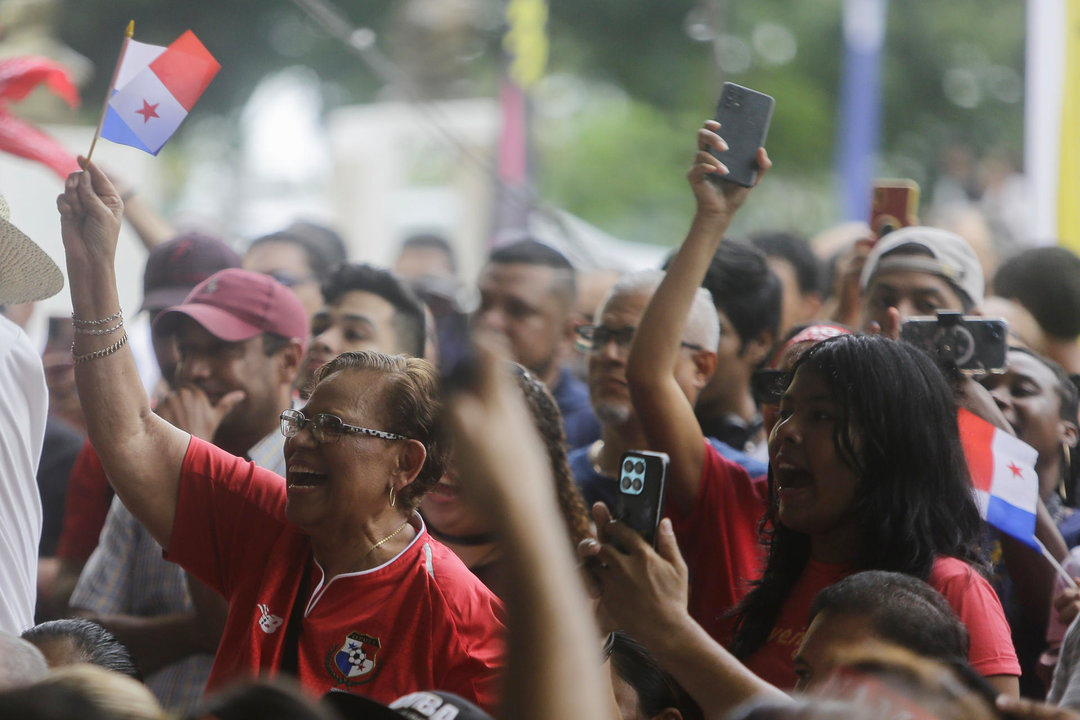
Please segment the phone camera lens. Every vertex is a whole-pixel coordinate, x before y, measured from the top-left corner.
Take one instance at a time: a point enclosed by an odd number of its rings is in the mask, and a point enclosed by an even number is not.
[[[643,474],[645,470],[645,465],[641,460],[635,463],[633,470],[636,474]]]
[[[624,463],[623,468],[625,473],[629,473],[633,472],[634,464],[632,460],[628,459]]]
[[[643,484],[641,478],[634,478],[633,483],[633,490],[636,492],[641,492]]]
[[[629,490],[631,486],[631,480],[624,477],[621,483],[623,490]]]

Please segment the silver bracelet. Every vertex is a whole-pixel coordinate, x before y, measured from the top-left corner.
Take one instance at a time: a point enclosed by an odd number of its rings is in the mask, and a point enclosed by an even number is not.
[[[118,351],[127,341],[128,337],[126,332],[120,339],[111,345],[101,349],[80,355],[75,354],[74,342],[72,345],[72,353],[73,363],[76,365],[93,360],[106,357]]]
[[[88,329],[80,327],[74,327],[73,330],[75,334],[98,336],[108,335],[119,330],[124,327],[124,320],[121,318],[118,324],[108,328],[98,329]]]
[[[103,325],[123,319],[123,312],[120,308],[117,313],[105,318],[97,320],[85,320],[77,318],[73,312],[72,317],[72,323],[75,328],[84,328]]]

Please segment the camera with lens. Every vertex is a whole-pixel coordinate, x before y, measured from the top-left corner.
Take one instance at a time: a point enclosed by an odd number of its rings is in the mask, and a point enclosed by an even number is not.
[[[1007,345],[1007,321],[1002,318],[986,318],[978,316],[966,316],[959,312],[939,311],[936,317],[912,317],[902,323],[900,331],[900,339],[923,350],[947,366],[954,366],[967,374],[1000,373],[1005,372]]]

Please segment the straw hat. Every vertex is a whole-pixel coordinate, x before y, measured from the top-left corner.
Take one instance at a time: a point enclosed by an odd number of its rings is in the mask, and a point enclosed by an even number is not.
[[[60,270],[50,257],[25,234],[10,222],[10,209],[5,199],[0,195],[0,305],[16,304],[46,299],[56,294],[63,288],[64,279]]]

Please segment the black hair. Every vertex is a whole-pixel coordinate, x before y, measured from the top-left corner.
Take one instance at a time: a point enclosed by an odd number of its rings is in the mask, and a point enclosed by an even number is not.
[[[684,720],[700,720],[704,717],[701,709],[676,680],[667,673],[645,647],[621,631],[612,632],[606,650],[610,658],[612,670],[637,693],[640,717],[654,717],[668,708],[674,708],[680,711]]]
[[[346,246],[340,235],[329,227],[306,221],[296,221],[284,230],[259,237],[251,243],[248,250],[262,244],[272,242],[290,244],[300,247],[305,253],[312,272],[320,283],[325,282],[334,268],[347,260]]]
[[[868,619],[873,630],[880,638],[917,654],[947,663],[964,662],[968,656],[970,640],[967,629],[941,594],[922,580],[902,573],[871,570],[853,574],[818,592],[811,604],[809,622],[822,612],[862,616]]]
[[[456,273],[457,267],[456,254],[448,241],[444,236],[432,233],[419,233],[407,237],[402,243],[399,250],[399,256],[409,249],[427,249],[439,251],[445,255],[451,271]]]
[[[984,570],[980,542],[982,522],[970,488],[970,478],[960,441],[953,395],[942,372],[928,355],[909,345],[878,336],[844,335],[825,340],[806,350],[793,367],[792,378],[803,369],[819,373],[836,402],[837,412],[833,441],[838,454],[859,479],[850,510],[861,536],[852,565],[857,570],[889,570],[927,579],[937,556],[952,556]],[[779,518],[777,488],[769,470],[769,508],[761,524],[768,553],[765,572],[735,610],[736,628],[732,651],[743,660],[765,643],[784,602],[806,566],[811,551],[807,535],[786,527]]]
[[[303,692],[293,681],[281,677],[272,679],[245,680],[230,686],[221,692],[211,695],[202,703],[197,712],[187,716],[191,720],[209,718],[220,720],[247,720],[251,718],[262,720],[340,720],[341,715],[326,703],[320,703]]]
[[[393,322],[394,331],[405,353],[414,357],[423,357],[426,338],[424,305],[412,290],[390,270],[365,263],[346,263],[336,267],[321,288],[326,305],[335,305],[347,292],[362,291],[380,296],[395,308]]]
[[[79,660],[142,681],[142,675],[136,666],[130,650],[106,629],[97,623],[85,618],[66,618],[41,623],[23,632],[22,638],[36,645],[44,641],[59,639],[70,639],[80,656]]]
[[[804,294],[812,292],[822,292],[821,281],[822,272],[821,263],[809,246],[805,239],[790,233],[783,232],[756,233],[749,237],[749,243],[768,257],[777,257],[789,262],[795,271],[800,292]]]
[[[1019,253],[1000,264],[993,279],[993,288],[996,295],[1016,300],[1028,310],[1047,334],[1059,338],[1074,338],[1080,335],[1080,259],[1068,249],[1058,246],[1033,248]]]
[[[774,338],[779,331],[782,303],[782,287],[779,279],[767,265],[764,253],[746,244],[726,240],[720,242],[716,253],[711,261],[702,284],[712,295],[714,304],[733,324],[740,339],[740,351],[750,342],[767,330]],[[663,265],[666,270],[671,258]]]
[[[552,285],[552,289],[561,299],[566,307],[572,307],[577,297],[576,270],[565,255],[549,245],[533,239],[524,239],[496,247],[490,253],[488,262],[492,264],[518,264],[550,268],[556,271]]]
[[[562,416],[555,400],[547,386],[528,370],[516,363],[512,363],[517,384],[523,395],[532,418],[549,458],[560,511],[564,521],[572,548],[576,548],[581,541],[592,536],[591,521],[586,505],[569,466]]]

